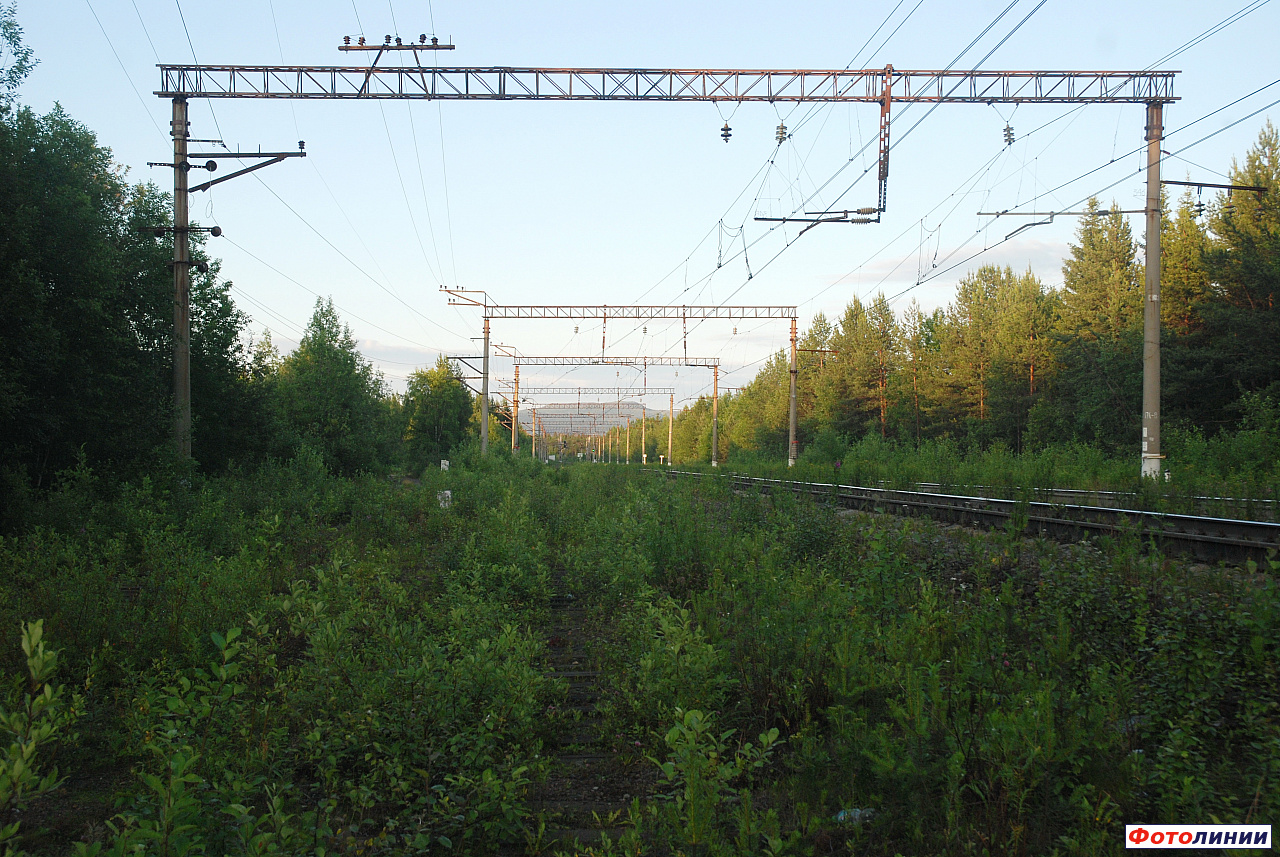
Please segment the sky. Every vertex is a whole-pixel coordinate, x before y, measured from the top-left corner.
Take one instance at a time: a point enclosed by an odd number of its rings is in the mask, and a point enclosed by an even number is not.
[[[1092,195],[1126,210],[1143,207],[1143,105],[895,105],[887,210],[877,225],[824,224],[805,232],[754,217],[875,205],[875,105],[570,102],[192,100],[192,134],[243,151],[306,148],[307,158],[289,160],[192,196],[192,220],[225,231],[208,244],[256,336],[268,329],[282,352],[295,347],[319,297],[332,298],[365,355],[399,391],[409,373],[443,355],[479,354],[480,312],[450,305],[440,287],[483,290],[494,304],[709,304],[798,305],[802,330],[820,313],[837,321],[849,301],[885,293],[899,313],[915,299],[926,312],[952,301],[958,281],[985,263],[1029,270],[1055,288],[1079,219],[1069,216],[1005,237],[1034,218],[981,216],[979,211],[1073,211]],[[1269,0],[1097,2],[1093,0],[817,0],[800,6],[762,2],[535,3],[384,0],[17,0],[17,21],[40,63],[19,92],[20,101],[43,113],[57,104],[92,130],[134,180],[172,189],[172,172],[146,163],[172,161],[171,102],[156,97],[160,63],[355,65],[371,56],[336,51],[343,36],[428,35],[457,46],[432,58],[451,66],[797,69],[852,68],[1175,71],[1174,102],[1165,109],[1164,177],[1219,183],[1280,110],[1280,55],[1269,44],[1280,30],[1280,5]],[[719,357],[722,391],[744,385],[789,338],[787,321],[634,322],[494,320],[491,338],[526,355],[597,355],[632,356]],[[675,386],[678,407],[710,392],[710,371],[702,368],[523,367],[523,386]],[[512,374],[512,360],[494,356],[491,389],[502,390]],[[662,409],[667,397],[649,396],[647,406]],[[791,138],[776,144],[780,122]]]

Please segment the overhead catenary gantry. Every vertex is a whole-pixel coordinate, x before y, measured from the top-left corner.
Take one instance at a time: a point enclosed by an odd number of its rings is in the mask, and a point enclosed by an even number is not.
[[[647,394],[664,395],[674,394],[674,388],[668,387],[572,387],[555,386],[551,387],[529,387],[523,392],[527,395],[567,395],[571,394],[586,395],[607,395],[619,397],[639,397]]]
[[[426,100],[605,100],[775,102],[883,102],[887,86],[894,102],[969,103],[1143,103],[1172,101],[1173,71],[1062,71],[908,70],[885,68],[832,70],[660,69],[511,67],[407,67],[160,64],[161,88],[154,94],[169,98],[417,99]]]
[[[511,358],[515,365],[565,366],[592,365],[627,366],[681,366],[710,368],[719,365],[719,357],[650,357],[578,356],[536,356],[516,355]]]
[[[479,67],[475,66],[413,67],[159,64],[161,78],[157,96],[174,100],[175,197],[181,187],[183,214],[186,207],[186,142],[185,103],[192,98],[349,100],[388,99],[512,101],[536,100],[795,103],[803,102],[872,103],[881,106],[878,204],[849,212],[817,212],[810,222],[877,222],[886,205],[891,103],[1034,104],[1144,104],[1147,108],[1146,280],[1144,310],[1142,476],[1155,477],[1161,472],[1159,367],[1160,233],[1159,180],[1163,106],[1177,100],[1173,93],[1174,71],[1038,71],[874,69],[802,70]],[[486,307],[486,365],[489,318],[680,318],[687,307],[600,307],[604,314],[566,315],[573,307],[538,307]],[[789,463],[794,463],[796,453],[794,391],[792,395]],[[188,390],[177,389],[179,414],[190,407]],[[178,430],[180,450],[189,443],[189,427]],[[481,422],[482,447],[487,448],[488,418]],[[707,315],[701,317],[763,318],[770,315]],[[175,302],[185,302],[188,296],[175,283]],[[487,412],[487,365],[481,407]],[[175,280],[179,268],[186,270],[175,257]],[[875,218],[849,215],[875,212]],[[792,385],[795,379],[793,334]],[[395,47],[414,51],[413,45]]]
[[[640,402],[617,400],[611,401],[541,403],[529,409],[529,432],[534,442],[531,451],[533,457],[538,458],[537,440],[540,433],[544,440],[552,435],[572,435],[585,437],[594,442],[597,454],[604,454],[604,439],[610,429],[623,427],[636,418],[647,414],[647,410]],[[560,393],[577,394],[578,388],[557,388]],[[526,404],[534,405],[531,400],[525,399]]]
[[[598,318],[603,320],[600,361],[605,359],[607,323],[610,318],[636,320],[666,319],[686,322],[690,319],[789,319],[791,340],[788,465],[793,467],[798,457],[796,398],[797,371],[795,354],[798,310],[796,306],[760,305],[509,305],[491,304],[485,291],[442,288],[448,295],[450,305],[477,307],[482,310],[484,351],[482,391],[481,448],[484,453],[488,446],[488,361],[491,319],[575,319]],[[711,466],[718,467],[718,393],[719,363],[717,359],[711,366],[713,374]],[[474,299],[475,294],[484,295],[482,300]]]
[[[614,356],[595,355],[591,356],[533,356],[519,355],[512,352],[511,356],[515,364],[516,381],[518,390],[519,366],[565,366],[598,365],[639,367],[647,373],[648,366],[678,366],[708,368],[713,369],[713,390],[718,386],[719,368],[720,362],[718,357]],[[674,409],[674,390],[669,396],[669,410],[667,460],[670,464],[673,441]],[[718,442],[718,409],[713,402],[713,434]],[[649,392],[653,392],[653,388],[646,388]],[[713,449],[713,462],[716,457]]]

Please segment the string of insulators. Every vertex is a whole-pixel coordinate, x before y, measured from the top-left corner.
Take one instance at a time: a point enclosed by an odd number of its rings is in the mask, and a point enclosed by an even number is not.
[[[723,125],[721,132],[721,136],[725,143],[729,142],[731,135],[731,129],[727,121]]]
[[[1004,141],[1006,146],[1011,146],[1015,141],[1014,129],[1007,123],[1003,131]]]

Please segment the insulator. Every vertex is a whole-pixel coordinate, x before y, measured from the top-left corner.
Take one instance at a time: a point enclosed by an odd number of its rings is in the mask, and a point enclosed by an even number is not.
[[[214,237],[220,237],[224,233],[219,226],[215,226],[210,229],[210,234]]]
[[[306,150],[305,149],[305,141],[300,140],[299,142],[298,140],[298,147],[300,151]]]
[[[874,207],[866,207],[857,209],[855,213],[862,215],[870,215],[878,213],[879,209]]]
[[[431,39],[431,44],[433,45],[437,45],[440,43],[439,42],[438,38],[433,36]]]
[[[391,38],[393,38],[389,35],[385,35],[384,38],[384,44],[389,45],[391,42]]]
[[[737,327],[734,327],[733,330],[733,335],[737,335]]]
[[[643,326],[645,327],[642,327],[642,333],[643,335],[647,335],[647,326]]]
[[[401,38],[397,36],[395,39],[395,42],[396,46],[402,46],[402,42]]]
[[[785,124],[780,122],[780,123],[776,130],[776,141],[780,144],[786,141],[789,136]]]
[[[365,37],[361,36],[358,39],[358,45],[363,46],[367,43],[366,42]]]
[[[1007,123],[1003,131],[1004,137],[1005,145],[1012,145],[1015,141],[1014,129],[1009,125]]]
[[[209,264],[205,261],[201,261],[196,264],[197,270],[202,273],[208,273],[209,269]]]
[[[205,169],[211,172],[216,171],[217,167],[217,162],[214,160],[208,160],[205,164]]]
[[[427,37],[425,34],[420,34],[419,40],[420,44],[425,44]]]
[[[728,143],[731,136],[731,129],[727,121],[726,121],[722,129],[721,134],[722,138],[724,142]]]
[[[351,43],[351,37],[349,36],[345,36],[343,37],[344,45],[350,45]]]

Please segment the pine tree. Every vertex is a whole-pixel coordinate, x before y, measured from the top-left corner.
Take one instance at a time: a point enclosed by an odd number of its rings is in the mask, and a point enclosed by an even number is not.
[[[882,437],[887,436],[891,378],[898,368],[901,346],[901,334],[895,316],[883,293],[878,293],[867,310],[867,327],[870,349],[868,365],[872,390],[877,407],[880,432]]]
[[[996,282],[992,392],[994,416],[998,434],[1017,450],[1021,449],[1028,416],[1049,369],[1051,341],[1048,334],[1056,317],[1056,302],[1030,270],[1017,277],[1007,267]]]
[[[832,339],[832,346],[838,353],[822,375],[818,395],[818,409],[824,424],[843,434],[859,437],[866,431],[877,408],[873,367],[875,362],[875,343],[872,325],[868,318],[866,308],[856,296],[847,306]]]
[[[922,424],[928,405],[928,392],[932,385],[937,366],[938,345],[931,319],[923,314],[917,301],[913,299],[904,314],[901,322],[902,366],[901,377],[907,390],[906,399],[909,403],[908,427],[917,445],[922,437]]]
[[[1110,212],[1100,212],[1096,198],[1090,200],[1077,232],[1078,244],[1070,244],[1071,256],[1063,265],[1064,284],[1062,289],[1061,330],[1068,335],[1098,338],[1118,335],[1122,331],[1141,324],[1142,301],[1144,277],[1142,266],[1137,261],[1136,246],[1128,223],[1114,206]]]
[[[1280,400],[1280,135],[1269,121],[1242,162],[1234,161],[1230,173],[1233,183],[1267,188],[1262,194],[1237,190],[1217,200],[1210,223],[1213,241],[1204,261],[1213,286],[1212,298],[1202,303],[1199,313],[1204,329],[1195,339],[1187,364],[1191,372],[1186,399],[1198,405],[1199,423],[1209,427],[1226,427],[1240,416],[1238,404],[1242,393],[1255,392]]]
[[[1182,337],[1201,325],[1199,314],[1204,302],[1212,297],[1212,289],[1206,259],[1210,246],[1209,234],[1198,220],[1198,204],[1189,190],[1180,198],[1175,216],[1162,218],[1161,243],[1161,305],[1162,325],[1166,331]]]
[[[943,352],[946,356],[949,375],[948,385],[961,413],[980,422],[988,419],[993,365],[996,356],[995,329],[997,306],[997,291],[1004,279],[1013,279],[1012,271],[991,266],[984,266],[960,280],[954,303],[946,310],[946,320],[941,332]]]

